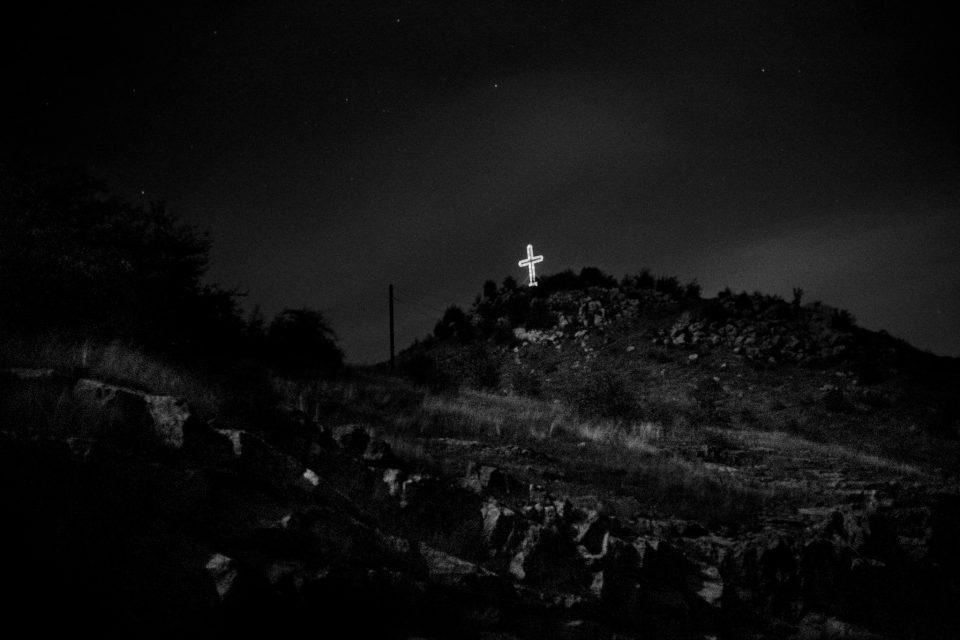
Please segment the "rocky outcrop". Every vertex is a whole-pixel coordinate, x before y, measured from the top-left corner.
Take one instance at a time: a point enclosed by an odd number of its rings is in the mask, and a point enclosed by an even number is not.
[[[323,428],[299,414],[286,413],[262,430],[217,429],[195,418],[180,400],[89,381],[71,386],[71,398],[100,417],[91,433],[65,438],[17,433],[0,437],[0,465],[7,477],[0,490],[18,538],[11,547],[13,583],[53,600],[72,593],[68,614],[84,628],[115,614],[116,627],[130,636],[151,628],[182,634],[284,633],[316,628],[317,611],[323,611],[325,629],[345,626],[352,634],[382,637],[485,637],[652,638],[754,637],[949,638],[958,629],[960,500],[954,493],[873,488],[850,504],[810,507],[733,535],[692,521],[616,517],[598,501],[552,495],[559,484],[533,485],[523,463],[539,458],[521,447],[456,444],[471,459],[465,478],[414,471],[367,427]],[[13,603],[27,610],[28,597]]]
[[[184,446],[184,430],[192,415],[184,400],[170,396],[149,394],[126,388],[88,379],[79,379],[73,389],[73,396],[76,401],[100,414],[106,435],[128,444],[161,446],[170,449],[179,449]]]

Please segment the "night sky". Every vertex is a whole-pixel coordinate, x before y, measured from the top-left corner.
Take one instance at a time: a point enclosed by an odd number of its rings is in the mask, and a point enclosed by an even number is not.
[[[723,288],[789,295],[799,285],[810,299],[849,309],[867,328],[884,329],[938,354],[960,355],[960,112],[956,98],[960,42],[954,21],[936,3],[822,2],[384,1],[168,2],[134,8],[75,2],[70,10],[43,1],[2,19],[3,115],[0,138],[3,159],[77,164],[107,181],[114,191],[136,202],[164,200],[182,220],[210,230],[215,244],[209,280],[250,292],[244,304],[260,303],[268,317],[284,307],[310,306],[326,311],[351,362],[375,362],[387,358],[387,284],[396,285],[398,347],[426,334],[448,304],[469,305],[486,279],[525,278],[517,264],[529,243],[544,257],[539,273],[594,265],[619,277],[648,265],[655,274],[698,280],[709,297]]]

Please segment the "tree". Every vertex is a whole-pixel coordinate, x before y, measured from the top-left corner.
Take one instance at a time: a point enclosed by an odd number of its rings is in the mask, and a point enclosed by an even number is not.
[[[285,370],[300,372],[310,371],[335,372],[343,366],[343,353],[336,344],[336,336],[325,317],[320,311],[304,307],[297,309],[285,309],[278,314],[271,323],[267,333],[268,359],[275,365]]]
[[[0,324],[17,329],[48,329],[132,340],[149,346],[178,347],[187,350],[221,348],[239,337],[242,327],[236,302],[237,293],[201,283],[208,266],[210,243],[208,235],[175,219],[160,202],[142,209],[110,195],[104,185],[81,172],[67,169],[5,168],[0,170],[0,310]]]
[[[615,287],[617,283],[615,278],[605,273],[597,267],[583,267],[579,273],[580,286],[585,289],[591,287],[601,287],[606,288]]]
[[[467,341],[470,337],[470,324],[466,314],[459,306],[451,305],[446,310],[441,320],[434,327],[434,336],[438,339],[442,340],[454,336]]]
[[[656,291],[667,295],[675,299],[680,299],[683,294],[683,290],[677,278],[673,276],[661,276],[656,279],[655,286]]]

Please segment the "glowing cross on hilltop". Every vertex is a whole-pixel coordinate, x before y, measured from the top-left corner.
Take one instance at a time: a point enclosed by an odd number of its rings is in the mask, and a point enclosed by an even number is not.
[[[528,267],[529,273],[529,286],[537,286],[535,269],[534,265],[543,261],[543,256],[534,256],[533,253],[532,244],[527,244],[527,258],[518,262],[520,267]]]

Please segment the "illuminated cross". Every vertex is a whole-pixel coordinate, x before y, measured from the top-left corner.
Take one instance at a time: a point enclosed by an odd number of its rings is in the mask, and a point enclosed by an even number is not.
[[[528,267],[529,273],[529,286],[537,286],[535,269],[534,265],[543,261],[543,256],[534,256],[533,253],[532,244],[527,244],[527,258],[518,262],[520,267]]]

